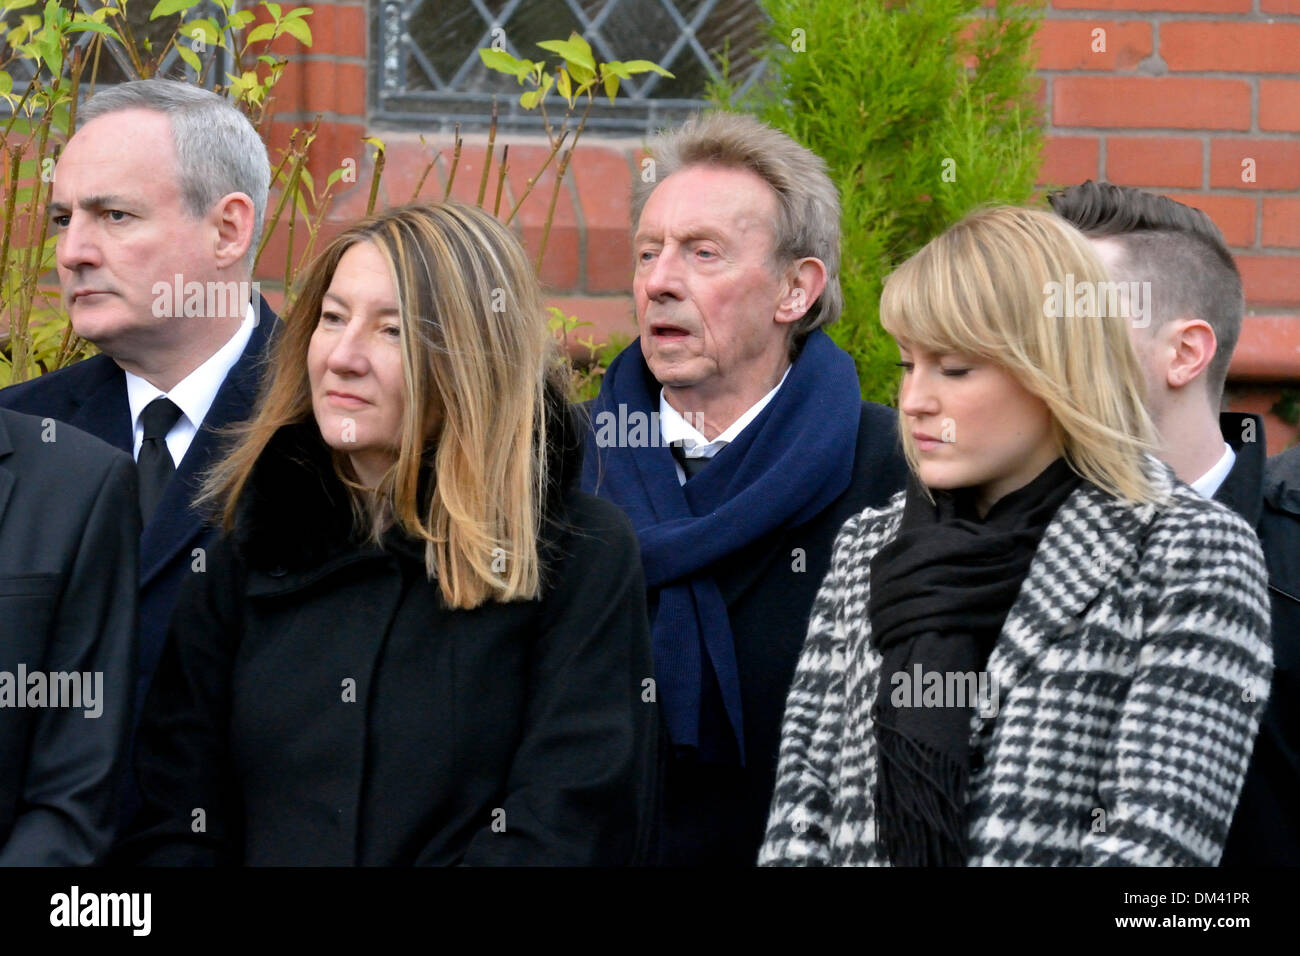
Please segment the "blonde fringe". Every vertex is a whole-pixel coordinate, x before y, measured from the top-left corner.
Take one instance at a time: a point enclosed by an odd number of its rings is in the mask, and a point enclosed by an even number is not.
[[[1137,503],[1151,503],[1158,495],[1145,469],[1145,455],[1153,451],[1154,428],[1144,405],[1141,371],[1123,317],[1068,318],[1044,315],[1044,285],[1073,274],[1076,283],[1108,281],[1107,272],[1085,237],[1054,215],[1040,210],[1001,206],[976,211],[930,242],[886,279],[881,298],[881,323],[889,333],[927,349],[971,354],[999,364],[1048,406],[1067,461],[1082,476],[1114,496]],[[905,414],[898,414],[905,457],[915,472],[919,460]]]

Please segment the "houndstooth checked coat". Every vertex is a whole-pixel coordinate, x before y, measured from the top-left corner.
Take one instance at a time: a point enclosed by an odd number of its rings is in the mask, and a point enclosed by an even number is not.
[[[1255,534],[1241,518],[1177,481],[1165,465],[1149,458],[1148,469],[1164,505],[1133,506],[1084,481],[1052,518],[987,665],[1001,697],[995,716],[972,715],[969,839],[970,865],[1214,865],[1219,859],[1254,741],[1272,667],[1265,571]],[[820,590],[785,712],[777,782],[759,865],[885,865],[874,838],[875,738],[870,714],[880,681],[881,655],[869,644],[869,560],[899,529],[904,499],[900,492],[885,509],[864,511],[849,520],[838,535],[830,568]]]

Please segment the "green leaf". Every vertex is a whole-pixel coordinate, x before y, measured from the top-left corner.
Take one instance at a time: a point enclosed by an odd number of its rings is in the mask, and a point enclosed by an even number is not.
[[[626,74],[620,74],[627,78],[628,75],[649,72],[654,72],[662,76],[669,78],[675,78],[673,74],[659,65],[651,61],[643,59],[623,62],[621,65]]]
[[[521,94],[520,99],[520,105],[525,109],[533,109],[537,107],[543,95],[543,90],[530,90]]]
[[[51,109],[51,127],[58,135],[66,135],[70,125],[71,115],[71,98],[59,101]]]
[[[16,48],[30,37],[41,25],[41,18],[33,14],[25,14],[20,19],[20,23],[10,31],[6,39],[9,45]]]
[[[197,6],[200,0],[159,0],[149,17],[151,21],[163,17],[168,16],[191,9],[192,7]]]
[[[269,65],[274,65],[280,61],[275,56],[268,54],[263,54],[257,57],[257,61]]]
[[[251,89],[259,84],[255,72],[251,71],[245,71],[240,75],[226,74],[230,82],[230,92],[238,99],[246,97]]]
[[[103,34],[121,43],[121,37],[115,29],[105,24],[86,19],[74,20],[73,24],[66,29],[66,33],[93,32]]]
[[[12,91],[13,83],[11,75],[6,71],[0,71],[0,95],[7,95]]]
[[[279,22],[280,31],[290,34],[301,42],[306,47],[312,47],[312,36],[309,25],[302,19],[286,19]]]
[[[573,102],[572,88],[569,75],[565,69],[561,68],[557,72],[556,90],[572,106]]]
[[[224,36],[214,20],[207,18],[192,21],[183,25],[180,29],[180,34],[192,40],[201,38],[205,45],[225,46]]]
[[[383,153],[386,148],[385,144],[381,139],[374,137],[365,137],[362,141],[375,147],[379,153]]]
[[[346,171],[344,167],[340,167],[331,172],[327,178],[326,184],[327,188],[339,181]]]
[[[583,65],[566,59],[565,64],[575,80],[584,88],[589,87],[596,77],[596,73]]]
[[[480,48],[478,52],[483,63],[488,69],[514,76],[521,81],[533,70],[534,65],[531,61],[518,59],[505,51],[488,48]]]
[[[286,20],[305,17],[310,15],[314,12],[312,7],[297,7],[290,10],[285,16]]]
[[[278,22],[281,18],[281,7],[279,3],[268,2],[264,0],[263,5],[270,13],[273,18]]]
[[[202,64],[196,52],[191,48],[182,44],[178,44],[176,48],[178,56],[198,75],[202,73]]]
[[[0,5],[0,18],[5,17],[8,13],[30,7],[35,5],[38,0],[8,0]]]
[[[314,181],[309,171],[304,166],[299,172],[300,179],[306,186],[313,196],[315,193]]]
[[[45,63],[53,76],[58,77],[62,72],[62,53],[59,35],[56,30],[46,27],[35,40],[35,44],[40,53],[42,59]]]
[[[603,78],[604,89],[611,103],[614,104],[620,82],[620,77],[613,73],[607,72]]]
[[[239,10],[229,15],[227,22],[230,29],[237,31],[244,29],[256,19],[255,13],[250,10]]]
[[[254,28],[250,33],[246,39],[246,43],[250,44],[272,39],[276,34],[276,24],[270,23],[263,23]]]
[[[540,41],[537,46],[560,55],[569,63],[584,69],[593,76],[596,68],[591,46],[578,33],[572,32],[568,40],[562,41]]]

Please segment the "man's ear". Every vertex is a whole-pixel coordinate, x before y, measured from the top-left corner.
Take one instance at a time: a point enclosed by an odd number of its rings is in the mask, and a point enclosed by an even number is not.
[[[209,217],[216,231],[214,254],[216,264],[223,269],[242,264],[251,245],[258,238],[253,236],[254,208],[251,198],[244,193],[236,192],[225,195],[215,203]]]
[[[792,323],[802,318],[822,293],[826,285],[826,267],[822,261],[814,257],[806,257],[795,262],[787,276],[785,292],[778,306],[775,316],[776,321],[780,323]]]
[[[1169,350],[1169,362],[1165,372],[1167,385],[1172,389],[1182,388],[1201,377],[1217,352],[1217,339],[1211,326],[1202,319],[1178,320],[1168,323],[1166,346]]]

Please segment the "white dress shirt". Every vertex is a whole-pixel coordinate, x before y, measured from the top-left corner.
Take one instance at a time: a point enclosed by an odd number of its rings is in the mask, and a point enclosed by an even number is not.
[[[668,403],[661,387],[659,417],[661,441],[665,446],[681,440],[683,444],[683,456],[689,458],[711,458],[732,441],[755,419],[772,400],[788,376],[789,367],[776,386],[745,412],[711,442]],[[674,464],[679,481],[683,486],[687,479],[681,464],[674,458]]]
[[[244,320],[230,339],[210,357],[167,392],[163,392],[146,380],[130,372],[125,372],[128,401],[133,424],[133,455],[138,459],[143,439],[142,413],[148,403],[165,394],[182,412],[165,439],[174,464],[178,468],[228,373],[240,357],[249,341],[258,316],[250,302]]]
[[[1212,498],[1221,486],[1234,465],[1236,455],[1232,448],[1225,441],[1224,446],[1224,453],[1215,465],[1198,479],[1190,484],[1191,488],[1203,497],[1208,499]]]

